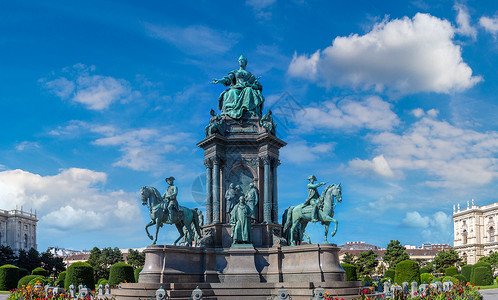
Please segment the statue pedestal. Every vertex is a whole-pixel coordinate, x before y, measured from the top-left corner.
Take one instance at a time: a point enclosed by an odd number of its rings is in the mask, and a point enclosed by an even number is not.
[[[253,245],[249,244],[245,245],[241,244],[242,245],[233,245],[227,252],[229,256],[228,259],[228,265],[227,269],[222,276],[220,275],[222,282],[260,282],[260,277],[255,265],[255,257],[256,251]]]

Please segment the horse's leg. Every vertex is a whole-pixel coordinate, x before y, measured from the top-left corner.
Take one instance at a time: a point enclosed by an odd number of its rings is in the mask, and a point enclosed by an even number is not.
[[[154,220],[152,220],[145,226],[145,230],[149,239],[153,240],[153,236],[151,235],[150,234],[148,230],[148,226],[149,227],[155,224]]]
[[[327,239],[330,223],[331,222],[326,222],[325,225],[325,235],[324,239],[325,243],[328,243],[328,239]]]
[[[180,235],[175,241],[174,244],[176,246],[178,241],[179,241],[184,237],[183,228],[183,222],[179,222],[175,224]]]
[[[161,220],[158,218],[155,220],[156,226],[155,238],[152,244],[155,245],[157,241],[158,237],[158,233],[161,226]]]
[[[297,224],[295,223],[298,223],[293,221],[290,231],[289,237],[290,235],[291,241],[288,243],[292,246],[298,245],[296,243],[296,239],[294,238],[295,236],[295,231]]]
[[[332,237],[335,236],[336,233],[338,228],[338,221],[336,219],[332,219],[332,222],[334,222],[335,226],[334,230],[331,235]]]

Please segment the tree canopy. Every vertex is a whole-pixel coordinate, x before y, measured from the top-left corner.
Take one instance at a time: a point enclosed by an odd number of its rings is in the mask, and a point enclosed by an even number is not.
[[[438,253],[435,257],[434,259],[435,271],[437,273],[444,273],[446,269],[447,268],[451,266],[458,266],[458,263],[462,261],[457,252],[452,248],[451,248],[447,251],[443,250],[439,252]]]
[[[409,255],[405,252],[406,248],[403,246],[401,244],[398,240],[391,240],[387,247],[383,257],[383,261],[389,265],[389,268],[394,269],[399,262],[409,259]]]
[[[373,250],[367,250],[369,251],[361,252],[356,260],[357,272],[361,277],[363,277],[370,274],[371,276],[378,264],[378,260],[377,259],[378,255],[373,252]]]

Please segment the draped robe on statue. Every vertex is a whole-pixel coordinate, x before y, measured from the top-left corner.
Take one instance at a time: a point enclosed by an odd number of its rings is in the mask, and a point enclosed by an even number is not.
[[[232,209],[231,223],[236,225],[233,226],[232,233],[233,243],[252,243],[251,220],[252,211],[248,205],[244,203],[239,203]]]

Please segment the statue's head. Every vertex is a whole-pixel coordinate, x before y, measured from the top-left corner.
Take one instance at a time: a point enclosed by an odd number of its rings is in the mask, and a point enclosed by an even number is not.
[[[245,203],[245,199],[242,195],[240,198],[239,196],[239,203]]]
[[[311,182],[313,182],[317,180],[315,176],[314,175],[310,175],[307,179]]]
[[[171,176],[165,179],[165,180],[168,184],[172,185],[175,179],[175,178]]]
[[[238,190],[242,190],[241,189],[240,185],[236,185],[236,187],[234,187]]]
[[[211,109],[210,112],[211,116],[214,116],[215,114],[215,113],[214,109]]]
[[[268,114],[271,115],[272,114],[272,110],[270,109],[269,108]]]
[[[254,183],[251,182],[249,185],[250,188],[253,188],[254,187]]]
[[[232,183],[230,183],[229,187],[230,189],[234,189],[234,184]]]
[[[244,55],[240,55],[239,60],[238,58],[239,66],[241,66],[245,67],[247,64],[247,59]]]

